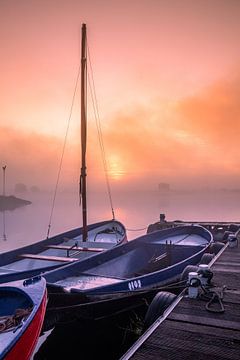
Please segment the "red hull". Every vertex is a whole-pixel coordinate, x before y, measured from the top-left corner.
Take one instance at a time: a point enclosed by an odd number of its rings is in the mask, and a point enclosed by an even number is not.
[[[9,352],[4,359],[7,360],[29,360],[34,350],[38,340],[43,323],[46,310],[47,300],[47,292],[46,290],[41,304],[34,318],[13,348]]]

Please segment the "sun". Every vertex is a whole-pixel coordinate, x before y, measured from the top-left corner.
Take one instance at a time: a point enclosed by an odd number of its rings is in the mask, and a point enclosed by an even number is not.
[[[108,159],[108,173],[112,180],[119,180],[123,178],[125,174],[123,167],[122,161],[118,155],[111,155]]]

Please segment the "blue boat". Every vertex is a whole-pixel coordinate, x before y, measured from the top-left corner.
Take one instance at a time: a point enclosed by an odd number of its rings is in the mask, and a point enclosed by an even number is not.
[[[9,360],[15,360],[20,359],[29,360],[37,344],[37,343],[42,327],[46,310],[47,300],[46,280],[41,277],[37,277],[29,279],[0,285],[0,359]]]
[[[119,304],[120,308],[124,302],[126,306],[128,296],[137,293],[145,292],[160,288],[179,280],[182,273],[188,265],[195,265],[200,262],[205,252],[207,252],[213,240],[212,235],[208,230],[201,226],[195,225],[187,225],[158,231],[150,233],[87,259],[70,264],[43,274],[47,282],[47,286],[49,297],[48,311],[56,311],[76,307],[83,317],[90,308],[95,310],[100,309],[98,316],[106,316],[110,314],[110,301],[116,311]]]
[[[77,228],[30,245],[29,245],[0,254],[0,283],[18,280],[34,276],[51,269],[57,268],[65,264],[89,257],[119,244],[126,242],[127,240],[125,227],[119,222],[115,220],[110,220],[93,224],[87,226],[87,231],[88,237],[87,241],[83,241],[82,234],[84,228]]]

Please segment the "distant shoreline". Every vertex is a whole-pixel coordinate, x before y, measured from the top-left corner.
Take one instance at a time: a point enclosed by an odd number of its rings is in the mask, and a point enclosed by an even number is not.
[[[13,210],[19,207],[29,205],[33,202],[24,199],[18,198],[12,195],[8,196],[2,195],[0,195],[0,211],[11,210]]]

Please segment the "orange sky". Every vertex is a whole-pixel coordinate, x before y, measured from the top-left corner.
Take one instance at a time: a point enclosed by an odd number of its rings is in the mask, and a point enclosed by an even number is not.
[[[86,22],[90,50],[109,172],[114,184],[144,186],[155,189],[158,183],[166,181],[177,187],[186,185],[193,186],[238,187],[240,175],[238,137],[240,125],[239,115],[240,71],[239,67],[240,53],[239,39],[240,29],[240,2],[236,0],[203,0],[199,1],[183,0],[121,0],[88,0],[0,0],[0,42],[1,46],[0,71],[0,164],[7,164],[9,188],[19,181],[45,188],[55,183],[79,62],[79,43],[81,23]],[[74,108],[63,166],[62,186],[78,184],[79,162],[79,111],[80,97],[79,92]],[[103,176],[93,116],[90,110],[88,136],[88,175],[93,182]]]

